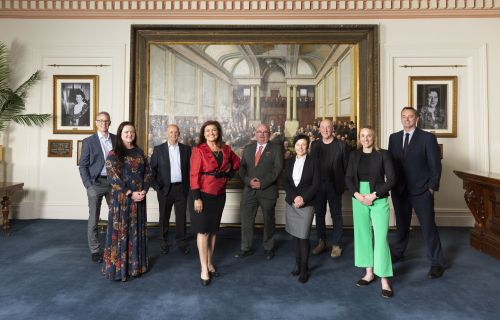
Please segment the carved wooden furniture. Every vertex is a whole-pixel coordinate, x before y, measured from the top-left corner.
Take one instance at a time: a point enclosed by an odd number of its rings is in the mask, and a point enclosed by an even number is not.
[[[0,182],[0,195],[2,198],[1,202],[2,206],[3,221],[2,226],[3,231],[7,231],[10,228],[9,223],[9,203],[10,205],[9,199],[11,195],[18,191],[22,191],[23,189],[24,183],[8,182]]]
[[[490,255],[500,259],[500,174],[491,173],[465,172],[455,170],[454,173],[463,180],[463,187],[465,190],[464,198],[475,220],[475,225],[471,232],[470,243],[473,247]]]

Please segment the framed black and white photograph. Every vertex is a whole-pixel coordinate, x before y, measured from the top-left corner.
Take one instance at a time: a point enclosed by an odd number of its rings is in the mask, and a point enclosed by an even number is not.
[[[53,101],[53,133],[72,134],[87,134],[96,132],[96,125],[94,120],[98,110],[98,75],[54,75],[53,78]]]
[[[417,126],[422,129],[433,133],[438,137],[457,137],[457,76],[411,76],[409,79],[409,104],[418,110],[419,119]]]

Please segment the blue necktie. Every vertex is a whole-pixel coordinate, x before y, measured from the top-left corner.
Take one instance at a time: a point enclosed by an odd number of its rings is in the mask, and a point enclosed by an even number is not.
[[[405,136],[403,148],[403,153],[407,153],[406,152],[409,142],[410,133],[406,133]]]

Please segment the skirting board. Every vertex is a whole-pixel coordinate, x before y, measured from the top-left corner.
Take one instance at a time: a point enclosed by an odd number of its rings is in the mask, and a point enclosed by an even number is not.
[[[24,202],[20,204],[15,204],[10,206],[10,219],[57,219],[84,220],[88,219],[88,208],[86,204],[42,204],[35,206],[34,203]],[[468,209],[436,208],[436,224],[439,226],[470,227],[474,227],[474,219]],[[240,209],[238,204],[226,204],[221,223],[234,224],[240,223]],[[159,215],[159,209],[157,204],[148,206],[148,221],[157,223]],[[281,206],[277,206],[276,211],[276,224],[285,224],[285,209]],[[344,225],[348,226],[352,226],[352,209],[343,210]],[[107,220],[108,211],[107,206],[103,205],[101,209],[101,219]],[[259,211],[256,218],[257,223],[263,223],[262,215]],[[331,218],[328,212],[325,219],[328,226],[332,224]],[[395,213],[391,212],[390,226],[395,226],[394,214]],[[419,226],[418,220],[414,214],[412,221],[412,225]],[[175,222],[175,215],[171,214],[171,222]]]

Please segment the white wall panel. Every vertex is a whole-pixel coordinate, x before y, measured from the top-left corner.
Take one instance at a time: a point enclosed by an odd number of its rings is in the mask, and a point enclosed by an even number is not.
[[[407,76],[412,75],[439,74],[446,75],[455,74],[459,77],[458,138],[438,139],[444,146],[442,190],[436,196],[437,223],[444,225],[471,225],[472,221],[465,204],[460,182],[451,171],[455,169],[486,169],[500,173],[500,139],[489,139],[496,135],[500,110],[500,90],[496,89],[500,80],[500,19],[404,19],[364,20],[342,20],[343,24],[367,23],[380,25],[381,78],[381,144],[386,147],[389,134],[400,129],[399,110],[407,101]],[[39,68],[44,71],[44,79],[31,91],[27,106],[28,112],[52,112],[52,75],[64,72],[71,74],[100,74],[100,106],[112,114],[111,131],[115,131],[119,123],[129,117],[130,27],[131,23],[144,24],[142,20],[86,20],[0,19],[0,28],[0,38],[14,53],[12,64],[13,82],[18,83]],[[0,140],[6,147],[6,159],[0,166],[0,173],[4,179],[25,182],[24,198],[14,197],[13,215],[19,218],[54,218],[87,219],[86,195],[79,176],[76,164],[76,142],[87,135],[54,135],[50,124],[42,128],[29,128],[14,126]],[[75,151],[72,158],[47,158],[47,139],[73,139]],[[229,195],[223,222],[236,222],[239,211],[239,192],[233,192]],[[103,69],[48,68],[47,63],[102,63],[112,65]],[[397,67],[401,64],[465,64],[467,68],[447,69],[404,69]],[[331,24],[333,20],[295,20],[288,21],[278,20],[257,20],[258,24]],[[155,194],[151,192],[148,196],[149,218],[157,221],[157,206]],[[282,201],[281,197],[277,210],[279,223],[284,223]],[[344,199],[344,211],[348,220],[350,209],[349,199]],[[147,24],[164,23],[168,20],[147,20]],[[175,23],[200,23],[200,21],[176,20]],[[221,20],[206,20],[206,24],[220,24]],[[325,106],[318,101],[318,111],[325,112]],[[243,24],[249,23],[243,20],[230,23]],[[323,96],[319,90],[317,99]]]

